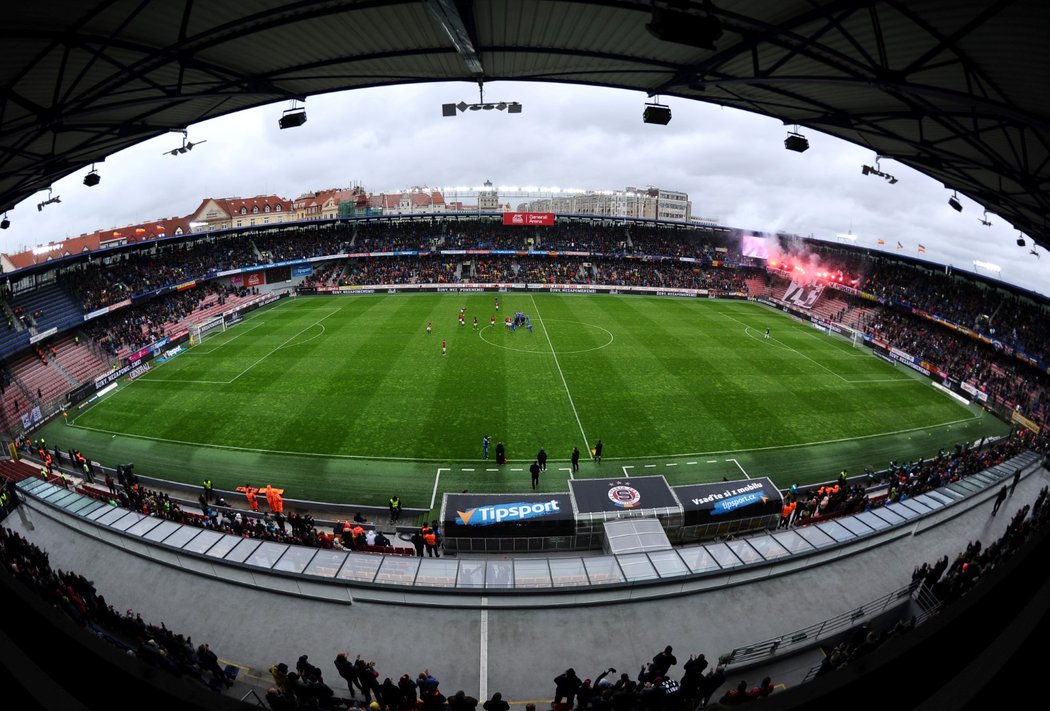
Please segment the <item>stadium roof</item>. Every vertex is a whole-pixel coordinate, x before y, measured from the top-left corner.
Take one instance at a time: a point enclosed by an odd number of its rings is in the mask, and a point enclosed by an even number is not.
[[[872,154],[911,166],[967,196],[1050,249],[1046,218],[1050,204],[1049,52],[1044,37],[1050,25],[1050,4],[1034,0],[890,0],[744,0],[684,1],[442,0],[314,2],[267,0],[224,3],[165,0],[64,0],[12,5],[0,29],[0,212],[60,179],[141,141],[231,112],[341,90],[416,82],[521,80],[599,85],[640,91],[650,96],[690,98],[776,117],[790,127],[820,131],[872,149]]]

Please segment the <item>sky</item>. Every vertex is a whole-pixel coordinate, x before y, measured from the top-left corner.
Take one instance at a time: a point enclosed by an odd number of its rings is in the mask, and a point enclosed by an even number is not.
[[[62,202],[35,209],[50,193],[38,192],[9,212],[10,229],[0,232],[0,251],[10,253],[90,232],[194,212],[204,198],[276,195],[291,199],[309,191],[358,185],[370,192],[397,192],[415,186],[479,186],[487,180],[498,186],[536,186],[600,190],[654,186],[689,193],[694,215],[717,219],[721,225],[771,233],[778,231],[831,241],[852,234],[855,245],[913,257],[1002,280],[1050,296],[1050,257],[1039,247],[1039,259],[1017,244],[1019,233],[997,215],[986,215],[992,226],[982,226],[983,208],[960,194],[961,214],[946,204],[951,194],[942,184],[892,160],[881,160],[880,169],[898,178],[897,184],[861,171],[863,165],[876,165],[874,151],[804,128],[811,147],[804,154],[785,150],[783,141],[791,127],[768,117],[683,99],[663,98],[673,114],[669,125],[643,124],[642,110],[651,99],[640,92],[560,84],[493,82],[485,85],[485,101],[520,101],[523,112],[476,111],[443,118],[440,104],[479,101],[477,84],[457,82],[408,85],[320,95],[306,99],[307,123],[281,131],[277,120],[292,104],[278,103],[189,126],[188,137],[196,149],[174,157],[163,153],[181,145],[182,135],[174,132],[125,150],[96,165],[102,183],[90,188],[81,184],[87,168],[55,183],[49,196],[60,196]]]

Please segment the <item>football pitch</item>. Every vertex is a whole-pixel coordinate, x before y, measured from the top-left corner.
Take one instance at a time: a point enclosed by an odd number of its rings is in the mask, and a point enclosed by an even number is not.
[[[517,491],[530,489],[528,468],[541,446],[550,457],[541,490],[566,491],[572,447],[581,451],[580,478],[664,474],[672,485],[769,475],[780,486],[832,478],[845,466],[851,474],[899,460],[933,456],[938,449],[1008,431],[1006,424],[954,400],[903,366],[894,367],[838,336],[830,336],[764,306],[742,301],[606,295],[499,293],[492,292],[295,297],[252,313],[242,322],[161,364],[45,430],[49,445],[77,449],[110,466],[133,461],[137,473],[196,484],[210,476],[218,488],[274,484],[289,498],[381,505],[396,492],[409,507],[425,508],[444,491]],[[527,313],[531,327],[506,328],[504,317]],[[602,463],[590,462],[590,450],[599,438],[605,443]],[[496,467],[496,446],[505,444],[508,464]],[[484,436],[492,438],[488,460],[483,457]]]

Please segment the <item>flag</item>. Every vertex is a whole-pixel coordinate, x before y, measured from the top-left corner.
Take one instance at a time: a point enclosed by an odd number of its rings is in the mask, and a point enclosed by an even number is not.
[[[897,245],[897,249],[903,249],[903,245],[898,240]]]
[[[918,252],[921,253],[925,253],[926,251],[925,247],[921,244],[919,244],[918,247]]]
[[[885,245],[885,240],[883,239],[878,239],[877,242],[878,245]]]

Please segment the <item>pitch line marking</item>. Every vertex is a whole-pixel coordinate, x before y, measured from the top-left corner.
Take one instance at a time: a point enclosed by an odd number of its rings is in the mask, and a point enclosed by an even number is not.
[[[706,464],[707,463],[717,463],[717,460],[707,460]]]
[[[488,468],[484,471],[489,472],[497,472],[498,470],[498,468]]]
[[[644,467],[647,468],[652,468],[656,466],[655,464],[645,464]]]
[[[434,508],[438,486],[440,478],[441,471],[451,471],[451,468],[438,468],[436,473],[435,480],[430,503],[430,507],[431,511]]]
[[[232,378],[227,384],[231,384],[244,374],[253,368],[278,350],[282,348],[291,341],[302,333],[316,325],[318,325],[327,318],[339,312],[339,309],[331,312],[317,321],[305,327],[292,336],[287,339],[280,345],[270,351]]]
[[[579,426],[585,448],[589,447],[588,440],[576,409],[563,372],[560,366],[555,349],[549,335],[535,301],[534,296],[530,294],[530,298],[533,302],[537,317],[543,330],[560,376],[566,391],[569,402],[575,417]]]
[[[488,660],[489,656],[488,643],[488,636],[489,618],[487,604],[487,597],[482,597],[482,607],[480,615],[479,654],[480,654],[479,671],[479,697],[488,699]]]
[[[473,468],[462,468],[461,471],[466,472],[472,472],[476,470]]]
[[[89,431],[134,438],[142,440],[225,450],[332,459],[364,460],[373,461],[431,462],[444,460],[406,457],[376,456],[282,450],[198,442],[158,437],[75,424],[75,419],[70,421],[70,426]],[[900,430],[825,440],[766,446],[747,449],[717,450],[708,452],[677,453],[660,455],[640,456],[635,459],[659,458],[664,459],[671,457],[737,454],[824,445],[898,435],[907,433],[944,427],[965,423],[964,427],[969,427],[982,416],[978,413],[970,417],[934,425],[927,425]],[[78,415],[77,419],[98,404],[116,394],[119,390],[97,400]],[[140,378],[123,385],[126,387],[142,379]],[[710,463],[718,460],[709,460]]]
[[[697,461],[689,461],[685,463],[688,465],[696,465],[697,463]]]
[[[775,338],[770,338],[781,347],[786,349],[810,361],[819,367],[834,375],[844,382],[852,384],[857,384],[875,381],[867,380],[852,381],[845,378],[840,374],[790,346]],[[736,318],[728,314],[720,312],[721,314],[745,327],[745,335],[758,340],[756,336],[752,336],[749,332],[752,327]],[[904,381],[904,379],[892,379],[889,381]]]
[[[730,462],[728,461],[734,462],[747,479],[751,478],[750,476],[742,466],[739,461],[733,458],[728,458],[724,461]]]
[[[670,467],[677,466],[679,465],[676,463],[668,463],[664,466],[666,466]]]
[[[517,472],[523,471],[523,468],[511,468],[511,471],[519,471]]]
[[[203,351],[196,350],[200,344],[191,350],[200,355],[207,355],[227,345],[241,336],[252,331],[266,323],[264,320],[260,322],[256,323],[249,328],[239,332],[233,337],[212,346],[209,350]]]
[[[623,465],[622,468],[625,477],[629,476],[629,474],[627,470],[635,467],[632,465]]]
[[[911,378],[868,379],[851,380],[846,378],[798,350],[775,338],[770,338],[779,346],[792,352],[810,361],[819,367],[834,375],[844,382],[850,384],[880,383],[901,382],[911,382]],[[745,326],[745,335],[755,340],[759,340],[757,335],[753,335],[749,332],[757,330],[730,316],[729,318]]]

